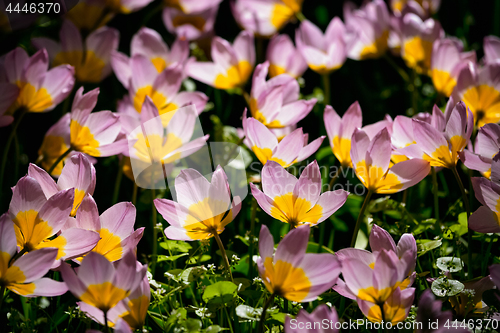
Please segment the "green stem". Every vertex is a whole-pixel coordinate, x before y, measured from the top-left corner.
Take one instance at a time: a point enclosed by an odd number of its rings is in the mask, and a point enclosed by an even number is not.
[[[9,262],[9,266],[22,256],[26,253],[28,252],[28,251],[27,247],[23,247],[23,249],[15,255],[13,256]]]
[[[110,332],[109,328],[107,315],[107,311],[103,311],[104,315],[104,316],[105,332],[108,333]]]
[[[247,136],[244,136],[236,143],[228,154],[227,156],[228,156],[224,163],[221,166],[223,167],[229,164],[231,160],[231,157],[244,141],[246,137]]]
[[[115,183],[112,201],[112,204],[115,204],[118,200],[118,198],[120,187],[123,174],[123,168],[125,160],[125,159],[123,156],[120,161],[116,178]]]
[[[307,19],[302,12],[298,12],[295,14],[298,20],[302,22],[302,21],[307,20]]]
[[[134,181],[133,191],[131,201],[134,206],[135,206],[137,198],[138,186]]]
[[[0,310],[1,310],[3,302],[5,292],[6,288],[3,284],[0,290]]]
[[[487,263],[489,259],[491,252],[491,250],[493,242],[493,238],[490,238],[490,242],[489,242],[487,250],[485,255],[485,259],[483,260],[482,267],[482,276],[485,276],[486,273]]]
[[[17,129],[22,119],[27,112],[27,110],[26,109],[22,109],[19,116],[15,121],[13,124],[12,130],[5,145],[0,169],[0,199],[3,192],[2,193],[2,188],[7,160],[8,160],[8,153],[13,140],[16,134]]]
[[[370,200],[372,194],[372,190],[368,190],[368,192],[366,196],[364,201],[357,219],[350,247],[354,247],[355,245],[359,229],[360,229],[361,221],[363,220],[364,214]]]
[[[157,230],[156,226],[157,222],[157,213],[156,208],[154,204],[154,200],[156,196],[156,192],[155,189],[151,189],[152,201],[151,200],[152,206],[152,217],[153,239],[152,260],[151,269],[151,273],[153,277],[154,277],[157,260]]]
[[[386,324],[385,326],[385,315],[383,305],[385,304],[379,304],[380,310],[381,310],[382,324],[384,328],[385,332],[388,332],[389,329],[388,328]]]
[[[49,169],[48,172],[49,175],[51,175],[56,166],[74,149],[70,146],[52,165]]]
[[[266,302],[263,307],[261,317],[260,319],[258,332],[260,333],[264,333],[265,322],[266,318],[266,314],[267,310],[272,303],[273,299],[274,301],[275,294],[273,293]]]
[[[410,82],[410,79],[408,75],[402,68],[398,66],[395,62],[388,54],[384,54],[383,56],[386,60],[399,74],[403,79],[406,83]]]
[[[433,187],[432,189],[434,200],[434,206],[436,223],[439,223],[439,207],[438,188],[437,176],[436,172],[435,167],[433,167],[431,168],[432,176]]]
[[[233,277],[231,271],[229,262],[226,251],[225,250],[219,235],[215,229],[213,233],[214,235],[214,237],[218,245],[221,252],[226,270],[228,273],[230,277],[231,281],[233,281]]]
[[[341,173],[342,169],[342,165],[339,167],[334,175],[331,179],[329,185],[328,190],[331,191],[332,191],[333,186],[336,182],[338,180],[339,176]]]
[[[417,78],[417,73],[415,69],[413,69],[412,74],[411,84],[412,88],[412,106],[414,114],[417,114],[418,112],[418,94],[417,87],[415,83],[415,82]]]
[[[234,332],[231,322],[232,319],[231,318],[229,315],[228,310],[227,312],[227,307],[224,306],[224,310],[228,319],[229,326],[230,330],[231,333],[235,333]]]
[[[250,233],[249,252],[249,271],[248,278],[252,280],[253,274],[253,270],[254,266],[253,264],[254,242],[255,222],[256,218],[257,208],[257,202],[255,198],[252,198],[251,217]]]
[[[324,93],[324,105],[329,105],[330,103],[330,78],[329,74],[323,74],[322,77]]]
[[[468,269],[468,280],[472,279],[472,231],[469,226],[470,208],[468,198],[464,187],[457,170],[456,165],[452,170],[455,177],[460,188],[467,214],[467,223],[468,227],[467,240],[468,242],[467,247]]]

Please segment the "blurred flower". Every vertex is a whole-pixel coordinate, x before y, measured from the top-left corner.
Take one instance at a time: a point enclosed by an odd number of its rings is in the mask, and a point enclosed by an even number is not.
[[[287,167],[293,164],[304,160],[314,153],[320,147],[325,136],[321,136],[309,144],[307,144],[308,138],[308,134],[303,134],[302,128],[298,128],[291,133],[285,136],[279,143],[274,133],[259,121],[253,118],[246,118],[246,114],[244,114],[243,121],[243,128],[246,138],[245,144],[253,151],[262,164],[266,164],[269,160],[279,163],[282,167]]]
[[[280,165],[274,161],[270,161],[262,168],[262,187],[263,191],[259,190],[253,183],[250,183],[252,193],[261,208],[269,215],[285,223],[289,223],[292,229],[305,224],[315,225],[327,219],[341,207],[345,202],[349,193],[343,190],[328,191],[321,194],[322,185],[320,169],[316,161],[311,162],[302,172],[299,179],[289,173]]]
[[[99,93],[99,87],[83,95],[83,87],[82,86],[76,93],[72,106],[70,128],[70,145],[71,149],[85,153],[91,156],[100,157],[110,156],[118,154],[127,148],[127,139],[116,140],[121,128],[118,115],[109,111],[103,111],[91,113],[96,104]]]
[[[346,55],[345,28],[343,23],[338,17],[336,17],[331,20],[324,35],[319,28],[309,21],[306,20],[302,21],[300,26],[296,31],[296,44],[310,68],[314,71],[320,74],[328,74],[340,68],[346,60]]]
[[[179,9],[172,7],[167,7],[163,9],[162,17],[165,26],[170,33],[189,41],[201,39],[212,35],[215,21],[219,7],[219,3],[216,1],[211,1],[211,6],[186,13]],[[207,3],[207,1],[197,1],[198,4]]]
[[[435,40],[444,37],[444,33],[439,22],[431,18],[424,21],[417,15],[412,13],[407,13],[402,19],[401,31],[402,37],[401,55],[409,68],[415,69],[417,73],[428,74],[430,73],[433,44]]]
[[[19,94],[19,89],[16,84],[9,83],[5,82],[0,82],[0,91],[2,91],[0,98],[0,127],[4,127],[9,125],[13,122],[14,118],[10,113],[8,113],[10,107],[16,100]]]
[[[476,199],[483,205],[472,214],[469,219],[469,228],[475,231],[483,233],[496,233],[500,232],[500,212],[499,208],[500,196],[500,155],[498,155],[492,160],[491,167],[491,181],[482,177],[472,177],[471,179]]]
[[[206,0],[202,1],[196,0],[163,0],[164,4],[168,7],[170,7],[178,9],[185,13],[189,14],[190,13],[202,11],[212,7],[217,6],[221,3],[222,0]]]
[[[106,5],[106,1],[96,0],[79,0],[77,4],[68,12],[65,14],[65,18],[70,20],[79,29],[85,32],[89,33],[103,26],[115,16],[115,13],[109,11]]]
[[[140,284],[130,294],[130,295],[121,301],[115,306],[108,311],[108,325],[114,327],[116,333],[120,322],[122,320],[126,323],[125,325],[135,330],[142,329],[150,302],[151,295],[149,281],[145,275]],[[81,311],[85,312],[88,316],[102,325],[104,325],[104,315],[100,310],[84,302],[77,302],[78,305]],[[137,261],[137,269],[139,270],[142,265]]]
[[[377,193],[385,193],[387,194],[399,192],[420,182],[430,171],[430,166],[428,162],[418,158],[400,162],[390,167],[390,162],[392,153],[390,136],[386,127],[372,139],[362,130],[356,129],[353,134],[351,146],[351,156],[353,167],[358,178],[368,190]]]
[[[422,158],[430,163],[431,166],[439,167],[443,167],[451,169],[455,168],[459,158],[459,154],[463,151],[470,139],[473,128],[473,119],[472,115],[463,102],[459,102],[453,108],[451,112],[449,111],[445,114],[446,124],[444,131],[438,130],[430,124],[420,120],[413,119],[413,134],[417,143],[398,150],[403,154],[409,157],[418,158]]]
[[[288,35],[283,34],[281,35],[274,35],[269,42],[267,49],[266,58],[269,63],[269,74],[271,78],[285,73],[295,78],[296,79],[302,76],[308,66],[301,54],[296,48]]]
[[[285,323],[285,333],[302,333],[305,329],[309,333],[338,333],[341,329],[337,329],[335,325],[340,321],[336,310],[334,307],[330,308],[325,304],[320,304],[309,314],[305,309],[301,309],[293,322],[289,315],[286,316]],[[317,329],[318,323],[321,323],[320,327]],[[325,326],[324,323],[328,323]]]
[[[331,106],[327,105],[324,112],[324,122],[332,150],[335,156],[342,166],[343,167],[352,167],[352,163],[350,154],[351,148],[351,138],[356,128],[361,128],[362,124],[362,112],[358,102],[356,100],[348,109],[341,118]]]
[[[383,0],[377,0],[370,2],[366,2],[360,9],[356,9],[355,5],[351,2],[344,2],[344,15],[346,30],[346,34],[347,54],[349,58],[356,60],[362,60],[370,58],[377,58],[383,55],[386,51],[388,47],[388,39],[390,27],[390,18],[387,6]]]
[[[125,14],[129,14],[142,8],[148,5],[148,4],[154,0],[104,0],[107,8],[113,12],[118,13]]]
[[[411,9],[408,10],[419,13],[419,16],[424,17],[428,17],[437,12],[439,9],[442,0],[390,0],[390,6],[395,15],[399,16],[400,15],[404,15],[407,11],[409,6]]]
[[[136,289],[142,281],[147,270],[146,264],[138,269],[134,253],[130,251],[124,255],[122,260],[114,264],[110,262],[103,256],[95,252],[89,253],[83,260],[76,274],[70,266],[64,263],[60,268],[63,279],[66,284],[75,297],[88,304],[97,308],[106,313],[124,299],[130,295],[132,291]]]
[[[102,255],[107,259],[112,262],[122,259],[123,255],[129,251],[135,252],[138,243],[143,235],[144,227],[138,229],[134,231],[134,225],[136,218],[136,208],[131,202],[124,202],[118,203],[109,208],[99,216],[98,208],[94,200],[90,195],[86,195],[82,202],[75,220],[71,220],[70,227],[75,227],[87,230],[91,230],[99,233],[100,239],[97,244],[91,251],[96,252]],[[83,258],[77,258],[79,262]]]
[[[61,65],[48,70],[49,62],[47,51],[45,49],[39,51],[29,58],[26,51],[18,47],[6,55],[3,64],[6,81],[18,86],[19,90],[19,94],[16,100],[4,114],[4,116],[11,116],[17,110],[22,108],[29,112],[43,112],[50,111],[70,94],[74,84],[74,68],[68,65]]]
[[[61,27],[60,36],[60,44],[50,39],[42,37],[32,39],[32,44],[39,49],[47,48],[53,66],[64,64],[68,64],[74,67],[77,81],[88,83],[99,83],[111,73],[111,67],[110,60],[112,52],[117,49],[119,41],[119,31],[113,28],[103,27],[95,31],[88,35],[83,45],[81,36],[76,26],[66,19]]]
[[[16,234],[13,224],[9,217],[8,212],[0,217],[0,252],[2,256],[0,263],[0,286],[6,288],[15,293],[25,297],[44,296],[56,296],[64,294],[68,289],[64,282],[58,282],[48,278],[42,278],[50,269],[56,259],[58,251],[56,248],[44,248],[31,252],[20,257],[11,262],[17,253]]]
[[[474,122],[480,127],[488,123],[496,123],[500,121],[500,62],[493,62],[479,69],[476,64],[470,63],[461,70],[458,76],[457,83],[452,95],[455,101],[461,100],[466,104],[474,116]]]
[[[432,79],[434,86],[439,94],[449,97],[451,94],[457,82],[458,75],[463,67],[466,66],[468,61],[475,63],[476,61],[476,55],[474,51],[468,52],[462,52],[463,45],[460,40],[456,39],[447,38],[445,39],[439,39],[434,42],[431,61],[430,75]]]
[[[255,49],[253,36],[247,31],[242,31],[236,38],[232,45],[223,38],[215,37],[212,42],[211,55],[214,62],[197,62],[189,63],[186,69],[189,76],[195,79],[218,89],[232,89],[244,86],[249,78],[255,63]]]
[[[497,62],[500,60],[500,38],[496,36],[490,35],[492,36],[487,36],[485,37],[483,42],[484,56],[484,60],[486,64]]]
[[[212,238],[215,233],[219,234],[223,232],[226,225],[232,222],[241,209],[241,199],[237,196],[233,197],[233,201],[231,203],[231,193],[226,175],[223,169],[219,165],[216,170],[212,175],[211,183],[197,171],[193,169],[188,169],[182,170],[175,180],[175,190],[177,194],[177,202],[165,199],[155,199],[154,203],[158,211],[170,225],[165,230],[166,237],[170,239],[191,241],[192,240],[200,240]]]
[[[500,125],[493,123],[485,125],[479,129],[476,139],[473,152],[466,149],[464,149],[460,158],[468,169],[480,171],[485,178],[490,178],[491,174],[491,166],[494,158],[500,151]]]
[[[297,124],[297,122],[303,119],[312,109],[316,102],[315,98],[308,100],[299,100],[299,92],[300,88],[298,82],[291,76],[284,74],[274,77],[266,81],[269,65],[267,61],[265,63],[257,65],[252,80],[252,86],[249,105],[252,116],[270,128],[281,128]]]
[[[48,199],[57,193],[64,190],[70,189],[74,189],[74,197],[73,206],[70,215],[75,216],[80,205],[85,196],[88,194],[92,195],[94,192],[96,181],[95,169],[91,162],[81,153],[77,153],[70,158],[62,169],[61,175],[56,183],[46,171],[33,164],[30,164],[28,170],[28,175],[36,180],[40,184],[46,198]]]
[[[316,300],[318,296],[333,286],[338,278],[341,270],[341,266],[337,258],[331,254],[327,253],[316,254],[306,253],[311,228],[307,225],[290,231],[282,240],[274,253],[274,242],[273,237],[266,226],[262,225],[259,237],[259,247],[260,257],[257,262],[260,277],[269,292],[296,302],[307,302]]]
[[[163,40],[160,34],[155,30],[143,27],[132,38],[130,50],[132,57],[136,55],[141,55],[149,59],[159,74],[168,67],[173,67],[178,64],[185,64],[189,55],[189,44],[187,40],[177,38],[172,45],[171,50]],[[121,52],[114,52],[112,56],[112,64],[115,74],[124,87],[128,89],[132,76],[131,59]]]
[[[418,305],[416,322],[422,323],[421,327],[417,328],[417,333],[428,333],[432,332],[437,333],[448,332],[452,326],[454,332],[460,333],[471,332],[466,328],[461,328],[458,324],[456,327],[450,325],[444,326],[448,323],[452,324],[453,316],[451,310],[442,311],[442,300],[436,300],[436,298],[430,289],[426,289],[422,294],[418,302]]]
[[[100,237],[96,232],[75,228],[71,228],[60,232],[69,217],[73,204],[74,192],[73,188],[59,191],[47,199],[40,184],[33,178],[28,175],[19,180],[14,189],[8,212],[11,220],[15,224],[14,228],[16,233],[17,243],[21,251],[32,251],[48,247],[58,248],[58,252],[52,267],[57,267],[60,263],[59,259],[67,260],[78,257],[92,249],[97,243]]]
[[[273,35],[283,28],[294,16],[300,12],[303,0],[237,0],[231,3],[231,8],[236,21],[240,26],[258,36],[265,37],[269,37]]]
[[[383,250],[391,252],[395,254],[398,260],[396,265],[399,273],[395,288],[399,287],[402,291],[412,285],[415,279],[416,275],[414,271],[417,258],[417,247],[415,239],[412,234],[408,233],[403,234],[396,246],[395,242],[387,231],[375,224],[373,224],[369,238],[369,242],[372,252],[360,249],[350,248],[341,249],[335,253],[341,262],[352,259],[359,260],[372,269],[374,269],[378,257]],[[357,295],[354,291],[350,290],[348,285],[341,279],[339,279],[333,289],[343,296],[352,299],[356,299]]]
[[[206,145],[209,135],[193,138],[198,114],[194,105],[189,105],[181,109],[161,115],[150,98],[146,97],[139,119],[129,116],[122,116],[121,120],[129,142],[129,149],[124,151],[124,155],[129,156],[136,183],[144,187],[153,186],[159,180],[163,180],[170,172],[171,164],[180,159],[190,155]]]

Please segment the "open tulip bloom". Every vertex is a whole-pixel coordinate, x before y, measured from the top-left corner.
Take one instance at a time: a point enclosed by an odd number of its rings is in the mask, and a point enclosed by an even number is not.
[[[74,67],[76,79],[80,82],[98,83],[108,76],[111,72],[111,67],[110,60],[112,52],[117,49],[119,41],[119,32],[115,28],[103,27],[89,34],[83,44],[81,35],[76,26],[66,19],[61,27],[60,36],[60,44],[50,39],[42,37],[33,39],[32,42],[35,47],[39,49],[46,48],[54,67],[63,64],[68,64]]]
[[[24,49],[18,47],[6,55],[3,64],[3,70],[5,71],[6,81],[18,86],[19,90],[19,94],[16,100],[7,111],[7,115],[11,115],[17,110],[22,108],[29,112],[45,112],[53,109],[69,95],[73,87],[75,81],[74,76],[74,67],[67,65],[61,65],[48,70],[49,64],[48,52],[44,49],[39,51],[30,58]]]
[[[242,31],[236,38],[232,45],[227,41],[219,37],[214,37],[211,48],[211,56],[214,62],[192,62],[187,65],[187,72],[190,77],[218,89],[232,89],[244,86],[248,80],[255,64],[255,48],[253,35],[247,31]]]
[[[271,78],[282,74],[288,74],[296,79],[302,76],[308,67],[303,57],[294,45],[292,39],[287,35],[275,35],[270,41],[267,48],[266,59],[269,63],[269,74]]]
[[[260,257],[257,262],[260,277],[269,292],[295,302],[307,302],[316,300],[319,295],[333,286],[338,278],[341,268],[339,260],[333,255],[328,253],[316,254],[306,252],[310,231],[309,226],[298,228],[290,231],[281,241],[275,252],[273,237],[268,228],[262,225],[259,237],[259,247]]]
[[[490,178],[493,159],[500,151],[500,125],[493,123],[482,126],[479,130],[474,147],[474,152],[464,149],[460,157],[460,158],[468,169],[480,171],[485,178]]]
[[[91,250],[98,242],[99,236],[96,232],[75,228],[69,228],[63,231],[64,226],[68,219],[73,206],[75,192],[73,188],[59,191],[47,199],[40,184],[33,177],[25,176],[19,180],[13,190],[13,194],[8,211],[10,219],[15,225],[17,244],[23,253],[33,251],[41,248],[52,247],[59,250],[53,263],[56,268],[60,263],[59,259],[67,260],[81,256]]]
[[[252,87],[249,104],[252,116],[270,128],[281,128],[294,125],[308,115],[316,103],[317,99],[313,98],[309,100],[299,100],[299,92],[300,88],[298,82],[292,77],[286,74],[281,75],[274,77],[267,81],[266,80],[268,72],[269,64],[266,60],[266,62],[257,66],[254,73],[252,83]]]
[[[263,191],[259,190],[254,184],[250,184],[253,195],[262,209],[271,216],[285,223],[289,223],[292,228],[294,228],[304,224],[315,225],[325,220],[338,210],[345,202],[349,193],[343,190],[328,191],[321,194],[322,187],[320,170],[316,160],[309,164],[303,171],[299,179],[286,171],[282,166],[275,162],[270,161],[262,168],[262,187]]]
[[[304,134],[301,127],[287,135],[279,142],[274,133],[258,120],[253,118],[246,118],[246,110],[243,116],[243,130],[246,137],[245,143],[255,154],[261,163],[265,164],[270,161],[273,161],[284,167],[287,167],[293,164],[304,160],[317,151],[325,137],[321,136],[307,145],[309,134]]]
[[[131,294],[139,285],[142,281],[146,273],[147,266],[145,265],[137,269],[136,259],[134,253],[129,250],[119,262],[113,264],[100,254],[93,252],[89,253],[83,260],[76,273],[69,265],[65,263],[59,268],[64,281],[74,296],[89,305],[102,310],[106,319],[108,311]]]
[[[42,277],[51,269],[58,254],[58,249],[49,247],[40,249],[26,254],[17,258],[17,249],[15,228],[7,213],[0,216],[0,252],[2,260],[0,262],[0,285],[2,292],[0,296],[0,300],[3,300],[3,296],[4,287],[24,297],[47,296],[58,296],[64,294],[68,289],[65,283]]]

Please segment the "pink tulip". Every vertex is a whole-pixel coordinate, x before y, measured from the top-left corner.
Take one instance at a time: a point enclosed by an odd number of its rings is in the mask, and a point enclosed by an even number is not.
[[[500,212],[498,207],[498,203],[500,200],[500,162],[499,155],[492,159],[491,168],[491,181],[482,177],[472,177],[471,179],[476,199],[483,205],[472,214],[469,220],[469,226],[472,230],[483,233],[495,233],[500,232],[500,227],[499,222]]]
[[[165,26],[169,32],[181,38],[185,38],[189,41],[196,40],[211,36],[213,33],[214,25],[219,7],[219,3],[216,1],[211,1],[211,6],[187,13],[175,7],[165,7],[162,14],[163,21]],[[201,4],[202,0],[197,2]]]
[[[345,202],[349,193],[343,190],[328,191],[321,194],[322,187],[320,170],[316,161],[309,164],[303,171],[299,179],[286,171],[282,166],[275,162],[270,161],[262,168],[262,187],[263,191],[259,190],[256,185],[250,183],[252,193],[261,208],[268,214],[274,218],[289,224],[293,228],[306,224],[315,225],[320,223],[328,218],[338,210]]]
[[[417,15],[412,13],[407,13],[401,20],[401,32],[402,36],[401,49],[401,56],[405,61],[407,66],[414,69],[419,73],[425,74],[429,74],[431,63],[433,44],[435,40],[444,37],[444,33],[439,22],[431,18],[424,21]]]
[[[288,314],[285,320],[285,333],[300,333],[304,332],[317,333],[337,333],[341,330],[334,326],[339,323],[339,318],[335,308],[330,308],[325,304],[321,304],[314,309],[310,314],[302,308],[294,320]]]
[[[266,81],[268,72],[269,64],[266,60],[266,62],[257,66],[253,75],[251,92],[249,105],[252,116],[270,128],[281,128],[296,125],[298,121],[302,120],[313,108],[317,100],[313,98],[309,100],[299,100],[299,92],[300,88],[298,82],[292,77],[286,74],[283,74]]]
[[[274,242],[273,237],[266,226],[262,225],[259,237],[259,247],[260,257],[257,262],[260,277],[269,292],[296,302],[308,302],[316,300],[318,296],[333,286],[338,278],[341,270],[341,265],[337,258],[331,254],[327,253],[318,254],[306,253],[310,232],[309,226],[298,228],[290,231],[282,240],[274,253]]]
[[[116,140],[121,128],[118,115],[109,111],[103,111],[91,113],[97,102],[99,91],[99,87],[83,95],[83,86],[76,93],[72,106],[70,128],[70,145],[71,149],[85,153],[91,156],[100,157],[111,156],[121,153],[127,146],[127,139]]]
[[[74,197],[73,206],[70,215],[74,217],[82,201],[87,194],[92,195],[94,192],[96,180],[95,170],[93,165],[82,153],[77,153],[70,158],[63,168],[57,184],[47,172],[33,164],[29,164],[28,175],[34,178],[41,186],[46,198],[48,199],[57,193],[72,188],[74,189]]]
[[[68,289],[65,283],[55,281],[51,279],[43,277],[51,268],[58,254],[57,248],[47,247],[26,254],[11,262],[13,258],[17,253],[16,235],[15,226],[12,222],[7,212],[0,217],[0,253],[2,253],[2,259],[0,267],[0,286],[6,288],[15,293],[25,297],[47,296],[46,297],[63,295]]]
[[[223,1],[221,0],[205,0],[201,1],[197,0],[164,0],[164,4],[168,7],[179,9],[184,13],[188,14],[190,13],[203,11],[218,5]]]
[[[19,94],[19,88],[15,84],[4,82],[0,82],[0,91],[2,91],[2,95],[0,97],[0,127],[4,127],[10,125],[14,121],[14,117],[10,114],[11,112],[9,109],[11,105],[15,102]]]
[[[355,5],[350,2],[344,2],[344,16],[346,28],[346,44],[348,45],[347,52],[349,58],[356,60],[362,60],[370,58],[377,58],[383,55],[386,51],[388,47],[388,39],[390,27],[390,19],[388,9],[384,1],[379,0],[367,3],[359,9],[355,9]]]
[[[457,84],[453,92],[452,96],[454,100],[462,100],[470,110],[474,116],[474,122],[480,127],[488,123],[496,123],[500,121],[500,114],[498,110],[500,99],[500,62],[494,62],[479,68],[477,64],[469,63],[467,67],[462,68],[457,80]]]
[[[238,0],[231,3],[233,15],[237,23],[246,30],[251,31],[254,35],[264,37],[269,37],[273,35],[283,28],[295,15],[301,11],[302,1],[300,0],[283,1],[279,0]]]
[[[491,36],[487,36],[485,37],[483,42],[484,56],[484,60],[486,64],[497,62],[500,60],[500,38],[492,35]]]
[[[320,147],[322,142],[325,137],[321,136],[312,142],[308,144],[308,134],[304,134],[301,127],[287,135],[278,143],[276,135],[272,132],[263,124],[259,121],[253,118],[246,118],[246,113],[244,113],[243,120],[243,128],[246,138],[245,144],[253,151],[262,164],[266,164],[269,160],[279,163],[282,167],[287,167],[295,163],[305,160],[310,156]]]
[[[418,183],[429,173],[430,169],[429,163],[420,158],[416,158],[398,163],[390,167],[391,155],[392,155],[391,142],[388,130],[385,128],[371,139],[363,130],[356,129],[353,135],[351,146],[351,156],[353,167],[358,178],[368,190],[377,193],[395,193],[401,191]]]
[[[468,52],[462,52],[462,44],[460,40],[448,38],[449,39],[439,39],[434,42],[433,47],[431,62],[430,74],[435,88],[441,94],[448,97],[450,96],[457,82],[458,75],[463,67],[470,61],[474,63],[476,62],[476,55],[474,51]]]
[[[32,251],[47,247],[58,248],[58,253],[52,262],[53,268],[61,264],[59,259],[66,260],[72,259],[80,256],[91,250],[98,243],[99,235],[95,232],[72,227],[61,232],[68,219],[73,206],[75,192],[73,188],[59,191],[47,199],[40,183],[36,179],[29,176],[25,176],[19,180],[13,190],[13,194],[9,208],[9,218],[15,225],[17,244],[21,250]]]
[[[309,21],[303,21],[296,32],[296,44],[310,68],[314,71],[320,74],[328,74],[340,68],[346,60],[346,47],[345,36],[346,32],[343,22],[336,16],[329,24],[324,35],[319,28]]]
[[[324,122],[332,150],[335,156],[342,166],[343,167],[352,167],[352,163],[350,155],[351,147],[351,138],[356,128],[361,128],[362,124],[362,112],[358,102],[356,100],[348,109],[341,118],[331,106],[327,105],[324,112]]]
[[[274,35],[269,42],[267,49],[266,58],[269,63],[269,76],[274,77],[285,73],[297,79],[302,76],[308,66],[304,59],[293,43],[288,35],[282,34],[284,35]]]
[[[60,36],[60,43],[44,37],[32,39],[32,44],[39,49],[47,49],[53,66],[68,64],[74,67],[76,78],[79,82],[99,83],[111,73],[111,66],[110,61],[112,52],[118,48],[119,38],[119,31],[113,28],[103,27],[89,34],[84,43],[82,41],[82,37],[76,26],[66,19],[61,27]]]
[[[500,125],[492,123],[485,125],[479,129],[473,152],[465,149],[460,157],[467,168],[474,170],[480,171],[485,178],[490,178],[492,169],[491,168],[493,159],[500,151]]]
[[[207,239],[223,232],[226,225],[232,222],[241,209],[241,198],[235,195],[231,203],[231,193],[226,175],[223,169],[219,165],[213,174],[211,183],[197,171],[193,169],[188,169],[182,170],[175,180],[175,188],[177,195],[177,202],[165,199],[155,199],[154,203],[158,211],[170,225],[165,230],[166,237],[170,239],[187,241]]]
[[[358,299],[358,306],[365,316],[372,322],[390,322],[394,325],[405,320],[408,316],[409,312],[414,300],[415,292],[415,288],[409,288],[402,290],[398,287],[389,296],[382,305],[377,304],[369,301]],[[383,308],[383,314],[382,316],[381,305]]]
[[[160,34],[154,30],[149,28],[143,27],[133,36],[131,44],[131,57],[138,55],[146,57],[154,66],[158,74],[169,67],[174,67],[178,64],[185,64],[189,55],[189,44],[187,40],[177,38],[169,51],[168,45],[163,40]],[[130,81],[133,77],[131,65],[131,58],[120,52],[113,52],[111,64],[118,79],[125,88],[129,89]]]
[[[147,266],[137,265],[135,256],[133,252],[129,251],[123,257],[120,261],[114,264],[110,262],[103,256],[95,252],[89,253],[82,261],[81,265],[76,273],[69,265],[65,264],[61,265],[60,270],[64,281],[74,296],[84,302],[98,309],[107,314],[108,311],[131,294],[141,283],[147,271]]]
[[[390,0],[390,6],[392,10],[396,16],[402,16],[409,11],[417,13],[421,18],[428,17],[437,12],[441,4],[441,0]]]
[[[30,112],[46,112],[51,110],[69,95],[74,85],[74,68],[68,65],[61,65],[48,70],[49,64],[48,54],[46,50],[41,50],[29,57],[24,49],[18,47],[6,55],[3,65],[6,76],[6,81],[18,86],[19,90],[19,94],[16,100],[4,115],[11,115],[17,110],[22,108]]]
[[[187,72],[189,76],[201,82],[219,89],[232,89],[242,87],[248,80],[255,64],[255,48],[253,35],[246,31],[242,31],[236,38],[232,45],[224,39],[217,37],[213,38],[211,49],[211,56],[214,62],[194,62],[187,65]]]

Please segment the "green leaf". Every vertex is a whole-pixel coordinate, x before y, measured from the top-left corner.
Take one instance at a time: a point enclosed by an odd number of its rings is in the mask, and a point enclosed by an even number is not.
[[[324,147],[318,150],[318,151],[315,156],[317,161],[321,161],[324,158],[328,156],[332,156],[333,155],[331,147],[327,146],[329,147]]]
[[[318,243],[312,242],[308,242],[307,250],[306,251],[310,253],[318,253],[318,250],[320,246]],[[321,247],[321,252],[326,253],[324,252],[334,254],[336,253],[324,245],[322,246]]]
[[[188,264],[194,264],[203,262],[207,261],[211,259],[211,256],[206,254],[203,254],[200,259],[199,255],[189,258],[187,261]]]
[[[445,272],[448,271],[451,273],[458,272],[463,269],[464,265],[463,261],[459,258],[455,257],[441,257],[436,260],[436,266],[440,269]]]
[[[229,281],[221,281],[214,284],[207,286],[202,296],[203,300],[207,303],[218,304],[225,304],[233,300],[236,295],[236,293],[238,286],[233,283]]]
[[[439,297],[446,297],[454,296],[458,294],[464,290],[465,286],[460,282],[456,280],[452,280],[447,278],[443,276],[438,278],[432,283],[431,288],[434,294]]]
[[[255,308],[245,305],[241,304],[236,307],[236,315],[241,318],[245,320],[242,321],[259,321],[262,313],[262,308]]]
[[[436,223],[436,220],[434,219],[427,219],[420,221],[417,226],[412,232],[413,235],[417,235],[422,233],[424,232],[431,227]]]
[[[417,245],[418,252],[418,256],[420,256],[428,252],[441,246],[443,241],[439,240],[434,240],[422,239],[416,241]]]
[[[203,266],[194,266],[196,267],[191,267],[183,271],[180,275],[180,279],[185,283],[189,283],[199,278],[206,270],[207,269]]]
[[[182,253],[182,254],[170,256],[162,255],[158,255],[157,262],[168,261],[175,261],[180,258],[186,256],[190,254],[186,253]]]
[[[189,243],[183,241],[167,240],[165,242],[161,242],[159,245],[164,249],[168,251],[185,252],[189,252],[189,250],[193,248],[192,247]]]

